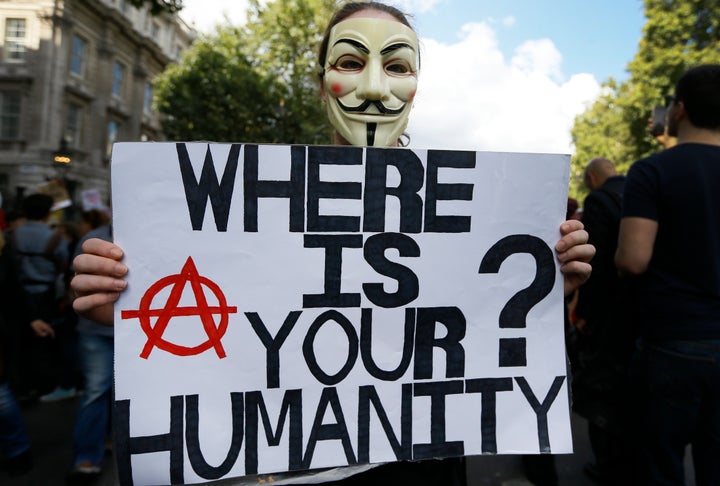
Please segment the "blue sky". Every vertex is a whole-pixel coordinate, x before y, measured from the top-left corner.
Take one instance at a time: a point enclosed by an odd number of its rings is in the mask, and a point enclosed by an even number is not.
[[[562,71],[567,74],[586,72],[593,74],[599,81],[604,81],[609,75],[621,80],[627,78],[625,67],[635,54],[644,21],[642,0],[607,0],[603,1],[575,0],[442,0],[434,2],[431,9],[414,15],[420,35],[445,42],[456,41],[461,26],[469,22],[486,22],[495,29],[500,49],[507,58],[517,46],[530,39],[551,39],[562,55]],[[421,2],[413,2],[419,7]]]
[[[611,76],[619,80],[627,79],[626,66],[635,54],[644,21],[642,0],[387,0],[414,16],[413,23],[420,37],[423,56],[418,93],[408,129],[412,139],[411,147],[530,152],[572,153],[570,131],[573,121],[600,93],[600,84]],[[208,32],[216,22],[244,23],[247,0],[185,0],[184,18],[199,30]]]

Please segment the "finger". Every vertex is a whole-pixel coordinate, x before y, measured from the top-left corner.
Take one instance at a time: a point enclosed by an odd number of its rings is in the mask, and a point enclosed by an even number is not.
[[[588,263],[576,260],[574,260],[563,264],[560,266],[560,270],[565,276],[581,283],[587,280],[591,274],[592,266]]]
[[[587,281],[591,272],[591,267],[588,263],[584,263],[579,261],[572,261],[561,265],[560,269],[564,276],[564,294],[567,296],[571,294]]]
[[[83,314],[103,306],[114,304],[118,299],[121,293],[117,292],[96,292],[89,295],[78,297],[73,302],[73,308],[78,314]]]
[[[562,263],[574,260],[582,261],[587,263],[591,261],[596,252],[595,246],[588,244],[583,244],[571,247],[565,252],[558,253],[557,258]]]
[[[117,293],[123,290],[127,287],[127,281],[122,279],[109,276],[85,274],[77,274],[71,281],[71,287],[75,294],[77,299],[87,295],[95,293]]]
[[[578,220],[567,220],[562,223],[560,229],[563,236],[575,231],[584,229],[584,226],[582,222]]]
[[[86,274],[101,275],[115,277],[123,277],[127,272],[127,266],[119,261],[106,257],[93,254],[79,254],[73,261],[73,267],[76,273],[81,274]]]
[[[578,229],[564,235],[556,245],[555,248],[558,252],[562,252],[567,250],[572,247],[578,245],[582,245],[587,243],[589,236],[585,230],[581,229]]]
[[[114,244],[98,238],[91,238],[83,243],[82,248],[84,253],[91,254],[108,258],[115,260],[120,260],[123,256],[123,252],[121,248]]]

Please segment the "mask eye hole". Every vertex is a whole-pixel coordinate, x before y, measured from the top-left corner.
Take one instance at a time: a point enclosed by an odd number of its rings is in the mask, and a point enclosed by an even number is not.
[[[408,63],[400,60],[394,60],[385,64],[384,68],[387,73],[396,76],[400,75],[401,76],[411,74],[411,69]]]
[[[339,58],[333,66],[338,70],[344,72],[356,72],[362,70],[365,64],[358,58],[350,55],[346,55]]]

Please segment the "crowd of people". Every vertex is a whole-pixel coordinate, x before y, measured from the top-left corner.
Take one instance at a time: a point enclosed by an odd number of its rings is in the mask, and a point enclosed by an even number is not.
[[[684,455],[690,445],[696,485],[720,485],[720,344],[720,65],[703,65],[690,69],[681,77],[669,99],[665,131],[656,137],[663,148],[652,156],[634,163],[626,177],[618,175],[612,162],[601,157],[590,161],[585,171],[585,185],[591,190],[583,205],[582,220],[596,251],[591,278],[579,290],[572,314],[569,343],[573,365],[573,409],[586,418],[595,461],[585,467],[588,475],[606,484],[629,485],[685,485]]]
[[[21,475],[33,469],[32,448],[21,413],[21,407],[36,402],[52,402],[80,397],[73,443],[76,462],[68,477],[98,473],[94,449],[99,442],[102,459],[108,434],[112,375],[112,328],[104,326],[95,331],[96,325],[77,315],[73,309],[69,285],[73,270],[71,260],[80,250],[83,241],[92,237],[109,237],[110,219],[106,211],[93,209],[82,212],[79,222],[53,223],[53,197],[38,193],[27,196],[21,203],[21,210],[8,212],[0,250],[0,281],[2,300],[0,311],[0,454],[9,476]],[[105,346],[108,366],[103,367],[93,360],[95,350],[85,343],[96,335],[110,341]],[[104,394],[101,400],[97,375],[103,372]]]
[[[708,65],[689,70],[678,82],[667,116],[668,136],[676,137],[678,144],[635,164],[626,178],[617,174],[613,163],[599,156],[588,163],[584,180],[591,193],[584,202],[582,221],[570,215],[560,228],[556,255],[565,278],[565,294],[575,303],[568,313],[569,353],[572,364],[574,409],[587,419],[595,461],[586,468],[587,474],[604,484],[684,485],[683,458],[687,444],[691,444],[698,486],[720,485],[720,332],[720,66]],[[404,147],[409,139],[404,132],[414,98],[420,62],[417,36],[403,12],[378,2],[350,2],[339,9],[329,23],[319,53],[321,95],[334,129],[334,142],[339,145]],[[127,285],[122,249],[111,242],[110,228],[104,223],[85,235],[75,252],[71,286],[74,309],[83,317],[74,324],[83,379],[84,392],[76,425],[74,473],[92,475],[99,471],[111,394],[113,304]],[[37,346],[60,342],[52,311],[57,309],[56,277],[66,274],[70,249],[69,230],[59,242],[40,214],[27,211],[27,222],[8,237],[24,253],[23,314],[13,316]],[[464,461],[452,459],[384,464],[368,469],[343,468],[341,483],[465,484]],[[7,416],[17,409],[6,382],[0,386],[0,411]],[[545,462],[545,473],[534,472],[531,480],[538,485],[558,484],[552,463]],[[4,452],[12,458],[29,450],[20,422],[12,447]],[[57,378],[58,394],[75,386],[72,372]],[[67,355],[59,369],[73,370],[73,359]]]

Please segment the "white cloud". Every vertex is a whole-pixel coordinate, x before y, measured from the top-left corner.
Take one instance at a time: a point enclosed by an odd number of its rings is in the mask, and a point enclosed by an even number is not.
[[[562,56],[551,40],[528,40],[516,49],[511,59],[507,60],[500,51],[494,31],[487,23],[471,23],[463,26],[456,43],[446,44],[427,38],[422,41],[423,57],[419,88],[408,130],[412,138],[412,147],[531,152],[572,152],[570,130],[575,116],[585,110],[586,104],[599,96],[599,84],[591,74],[575,74],[566,79],[561,70]],[[225,16],[236,25],[244,23],[248,0],[185,0],[184,18],[206,33]],[[405,11],[419,12],[433,8],[446,0],[398,0],[393,3]],[[515,19],[508,16],[499,24],[510,27]]]
[[[507,16],[503,18],[501,22],[504,27],[510,27],[514,26],[516,22],[516,18],[513,16]]]
[[[548,152],[571,153],[570,131],[575,115],[584,110],[586,104],[599,94],[599,84],[591,74],[576,74],[563,82],[560,67],[562,57],[550,40],[527,41],[517,49],[509,63],[499,50],[494,32],[486,23],[466,24],[462,30],[462,40],[450,45],[423,38],[423,56],[418,91],[408,130],[412,138],[412,147],[529,152]]]
[[[529,75],[538,74],[551,77],[558,80],[562,80],[562,74],[560,68],[562,60],[562,55],[556,48],[553,42],[548,39],[526,41],[515,49],[515,54],[511,61],[511,65]]]
[[[244,24],[246,20],[246,14],[249,4],[248,0],[184,0],[184,8],[181,10],[180,15],[184,21],[199,31],[207,33],[212,32],[217,24],[224,24],[227,19],[232,25],[239,25]]]

